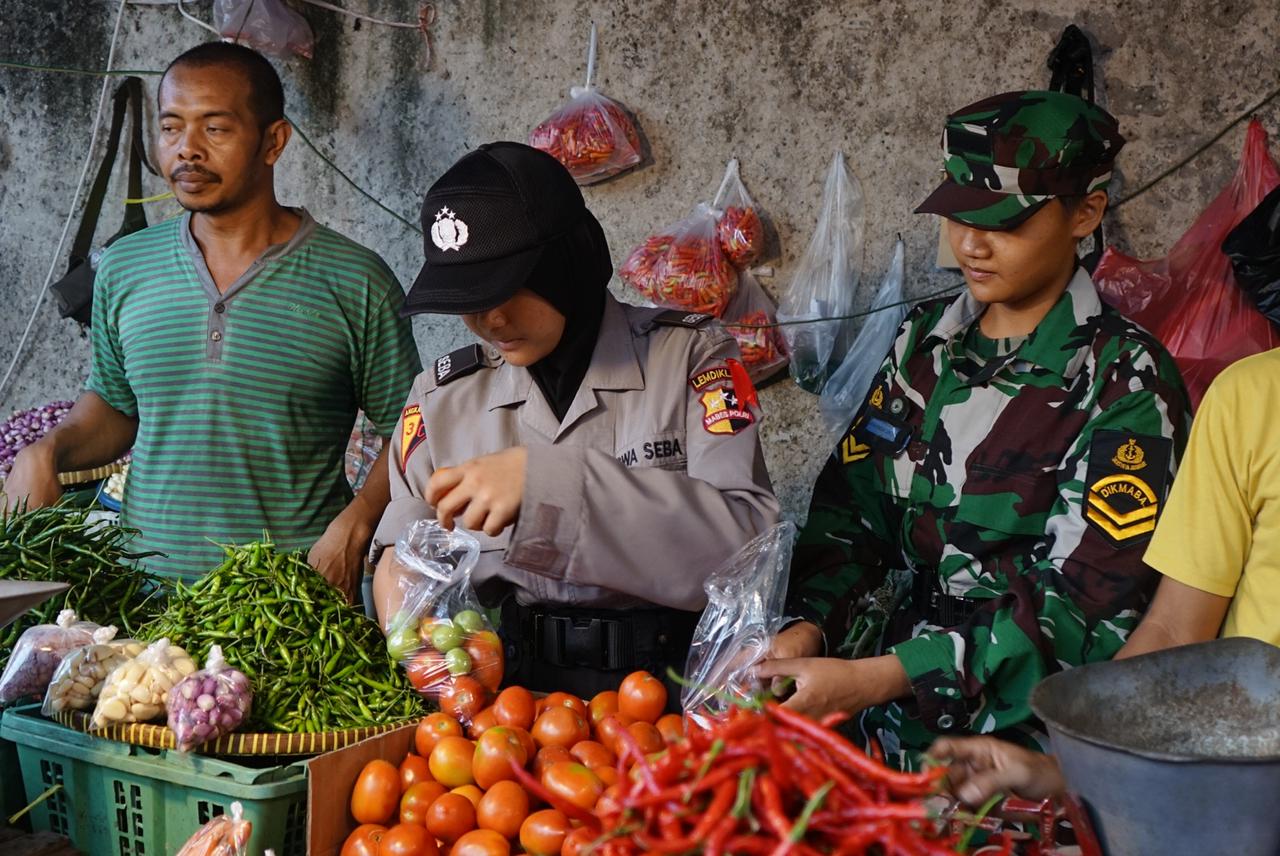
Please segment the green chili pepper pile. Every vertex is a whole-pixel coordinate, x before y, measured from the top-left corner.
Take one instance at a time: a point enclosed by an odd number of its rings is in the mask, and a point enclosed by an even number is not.
[[[138,530],[110,524],[89,523],[89,510],[60,504],[48,508],[0,513],[0,579],[69,582],[69,590],[32,610],[0,631],[0,671],[4,668],[19,636],[32,625],[52,623],[61,609],[74,609],[79,618],[104,625],[116,624],[123,639],[160,613],[163,596],[155,581],[133,563],[154,553],[128,553],[127,546]]]
[[[255,693],[247,729],[286,732],[313,732],[377,725],[421,715],[421,701],[387,652],[380,629],[306,563],[303,552],[283,553],[268,541],[227,548],[224,563],[192,586],[179,585],[171,595],[165,613],[144,631],[146,639],[168,638],[203,661],[212,645],[220,644],[227,662],[247,675]]]

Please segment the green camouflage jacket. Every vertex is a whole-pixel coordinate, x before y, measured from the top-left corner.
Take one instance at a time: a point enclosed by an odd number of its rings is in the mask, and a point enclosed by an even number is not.
[[[1089,276],[1078,270],[1064,295],[1030,336],[979,352],[969,331],[984,308],[969,295],[924,303],[908,315],[862,409],[820,474],[791,568],[791,609],[822,626],[832,654],[849,657],[888,652],[898,656],[912,681],[913,698],[870,709],[859,719],[860,736],[879,739],[890,763],[911,768],[938,733],[995,733],[1033,747],[1042,740],[1027,701],[1031,690],[1047,673],[1115,655],[1148,602],[1158,576],[1141,562],[1144,549],[1184,445],[1189,416],[1184,385],[1170,356],[1151,336],[1101,303]],[[875,591],[893,591],[893,598],[871,598]]]

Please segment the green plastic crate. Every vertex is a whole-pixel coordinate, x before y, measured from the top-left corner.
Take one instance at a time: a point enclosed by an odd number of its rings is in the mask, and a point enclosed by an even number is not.
[[[252,768],[218,759],[163,750],[153,750],[83,734],[43,718],[35,705],[8,709],[0,720],[0,736],[15,742],[27,800],[33,800],[56,783],[64,787],[31,811],[33,829],[67,835],[78,849],[94,856],[167,856],[176,852],[197,828],[215,816],[229,812],[232,802],[239,801],[254,828],[248,852],[258,854],[270,847],[279,856],[306,856],[306,769],[301,763],[265,768]],[[6,780],[14,772],[4,770]]]

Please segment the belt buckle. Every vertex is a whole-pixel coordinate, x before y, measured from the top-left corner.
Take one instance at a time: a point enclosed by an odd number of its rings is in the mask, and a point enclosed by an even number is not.
[[[605,660],[603,619],[595,618],[583,620],[557,617],[553,619],[560,625],[563,642],[563,657],[567,665],[596,669],[602,668]]]

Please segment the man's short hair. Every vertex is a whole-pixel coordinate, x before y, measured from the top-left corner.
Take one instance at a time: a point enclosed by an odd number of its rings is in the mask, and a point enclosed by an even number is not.
[[[197,45],[174,59],[165,70],[165,76],[176,67],[199,68],[213,66],[224,66],[233,68],[243,75],[249,84],[250,94],[250,107],[257,119],[260,129],[284,118],[284,94],[280,77],[270,62],[258,52],[245,46],[227,42],[214,41]]]

